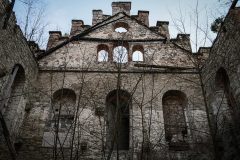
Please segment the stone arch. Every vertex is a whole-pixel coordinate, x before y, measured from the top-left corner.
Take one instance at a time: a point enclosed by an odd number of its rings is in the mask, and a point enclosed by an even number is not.
[[[162,101],[163,109],[163,113],[165,132],[165,136],[166,140],[169,144],[169,148],[175,150],[183,150],[188,148],[188,146],[185,138],[187,137],[188,132],[186,120],[184,110],[187,106],[188,105],[188,101],[186,95],[182,91],[176,90],[168,90],[163,96]]]
[[[123,33],[128,32],[129,28],[129,25],[127,23],[123,22],[118,22],[114,24],[114,31],[116,32]]]
[[[107,62],[109,58],[109,47],[108,46],[104,44],[101,44],[97,46],[97,61],[100,62]]]
[[[139,62],[144,61],[144,49],[142,45],[134,45],[132,49],[132,61]]]
[[[106,114],[107,128],[107,145],[109,149],[120,150],[128,150],[129,148],[129,141],[130,135],[129,137],[130,127],[130,123],[129,110],[131,103],[131,95],[127,91],[121,90],[113,90],[107,95],[106,100],[107,116]]]

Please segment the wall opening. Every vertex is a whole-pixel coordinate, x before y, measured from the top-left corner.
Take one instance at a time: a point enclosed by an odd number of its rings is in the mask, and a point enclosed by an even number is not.
[[[107,109],[107,145],[109,149],[120,150],[128,150],[129,148],[129,107],[131,104],[131,95],[127,92],[123,90],[114,90],[109,93],[106,99]]]
[[[113,53],[113,61],[119,63],[127,63],[128,61],[128,51],[126,47],[122,46],[118,46],[114,48]]]
[[[184,110],[187,106],[187,100],[186,96],[183,92],[176,90],[171,90],[166,92],[163,96],[162,102],[163,106],[164,125],[165,127],[165,138],[169,145],[169,149],[176,150],[183,150],[188,149],[188,145],[186,141],[186,140],[188,133]]]
[[[236,101],[232,93],[230,86],[230,81],[227,73],[225,69],[223,68],[219,68],[216,74],[215,81],[215,89],[213,102],[211,104],[213,110],[213,114],[215,130],[215,141],[217,145],[219,152],[220,157],[224,157],[224,153],[231,152],[229,151],[234,152],[233,148],[238,148],[237,139],[236,135],[240,134],[239,133],[239,121],[237,113],[237,108]],[[232,147],[227,147],[227,146],[231,146]]]
[[[98,45],[97,51],[98,55],[97,56],[98,62],[107,62],[108,61],[109,53],[109,47],[107,45],[101,44],[102,45]]]
[[[45,147],[52,147],[56,145],[59,147],[61,146],[64,147],[69,147],[70,145],[70,140],[72,132],[71,133],[72,125],[74,121],[74,113],[76,101],[76,96],[75,92],[69,89],[60,89],[53,94],[51,111],[49,115],[49,119],[46,125],[44,130],[43,141],[42,145]]]
[[[25,106],[25,100],[24,95],[25,97],[25,93],[24,91],[26,78],[25,77],[25,72],[22,66],[20,65],[15,65],[9,78],[14,80],[12,84],[5,84],[8,85],[8,86],[7,102],[3,110],[4,116],[10,133],[13,139],[17,134],[19,128],[22,124],[24,114]]]
[[[224,116],[224,118],[226,118],[230,120],[233,112],[236,109],[233,107],[236,107],[236,102],[232,94],[230,87],[230,83],[229,78],[225,69],[224,68],[220,68],[217,72],[216,74],[215,81],[215,87],[214,102],[213,109],[214,115],[218,115],[219,117]]]
[[[115,24],[114,27],[115,32],[122,33],[128,32],[129,27],[127,23],[121,22],[119,22]]]
[[[143,54],[144,52],[143,46],[139,45],[135,45],[134,47],[133,45],[132,52],[133,52],[132,57],[132,61],[137,62],[143,62],[144,60]]]

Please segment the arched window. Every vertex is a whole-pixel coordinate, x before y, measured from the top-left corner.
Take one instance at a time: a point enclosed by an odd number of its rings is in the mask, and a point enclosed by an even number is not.
[[[114,90],[109,93],[106,99],[107,109],[107,145],[109,149],[122,150],[128,150],[129,148],[129,107],[131,104],[131,97],[129,93],[125,91],[121,90]]]
[[[98,52],[98,62],[107,62],[108,60],[108,52],[106,50],[102,50]]]
[[[140,45],[135,45],[132,50],[133,54],[132,55],[132,61],[137,62],[142,62],[143,60],[143,54],[144,50],[142,46]]]
[[[3,94],[8,97],[5,98],[6,101],[5,104],[7,104],[3,109],[2,113],[4,113],[4,116],[9,130],[12,137],[13,138],[17,133],[19,128],[21,124],[23,119],[22,118],[24,113],[25,105],[24,101],[24,97],[25,77],[25,72],[22,66],[20,65],[15,65],[14,69],[12,71],[11,75],[9,76],[9,80],[7,85],[6,88],[6,93]],[[17,113],[17,112],[21,111],[22,114]]]
[[[230,119],[232,111],[236,105],[236,102],[234,98],[230,89],[230,83],[229,78],[225,69],[224,68],[220,68],[217,72],[216,74],[215,81],[215,92],[214,97],[215,95],[215,101],[213,107],[214,114],[217,115],[218,113],[219,119],[222,115],[223,116],[226,118],[228,117]]]
[[[225,146],[236,146],[238,145],[236,141],[237,137],[235,136],[239,134],[236,128],[240,127],[238,126],[239,122],[238,115],[235,117],[237,113],[235,108],[237,105],[231,90],[229,77],[225,69],[223,68],[219,68],[216,74],[215,81],[215,89],[213,102],[211,104],[213,111],[213,115],[216,134],[218,138],[216,142],[219,152],[217,153],[220,157],[224,157],[224,154],[227,153],[232,152],[231,148]],[[234,150],[233,153],[235,152]]]
[[[136,51],[134,52],[133,53],[132,58],[134,62],[143,62],[143,53],[140,51]]]
[[[122,46],[118,46],[114,48],[113,53],[113,61],[119,63],[127,63],[128,61],[128,51],[126,47]]]
[[[98,53],[97,57],[98,55],[98,62],[107,62],[108,60],[109,53],[109,49],[107,45],[101,44],[102,45],[98,45],[97,51]]]
[[[115,33],[116,32],[123,33],[128,32],[129,27],[127,23],[121,22],[117,22],[114,26]]]
[[[188,144],[187,146],[185,138],[187,137],[187,128],[184,110],[187,106],[187,100],[186,96],[183,92],[175,90],[171,90],[166,92],[163,96],[162,102],[163,106],[164,125],[165,127],[165,136],[166,140],[169,144],[169,149],[177,150],[181,150],[186,149],[188,148]]]
[[[57,91],[53,94],[52,102],[53,100],[53,105],[51,108],[51,112],[49,115],[49,120],[46,125],[45,128],[43,138],[43,143],[42,145],[46,147],[51,147],[55,145],[59,147],[61,146],[66,147],[70,146],[70,139],[72,126],[74,118],[74,113],[76,101],[76,96],[75,92],[69,89],[61,89]]]

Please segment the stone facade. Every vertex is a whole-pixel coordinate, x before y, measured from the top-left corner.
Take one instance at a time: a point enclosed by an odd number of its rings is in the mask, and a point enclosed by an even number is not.
[[[208,58],[210,48],[201,48],[198,53],[192,54],[189,35],[180,33],[174,40],[169,38],[168,22],[158,21],[156,26],[149,26],[149,11],[139,11],[137,15],[131,15],[131,2],[112,2],[112,15],[104,15],[102,10],[93,10],[92,26],[84,25],[83,20],[72,20],[71,34],[67,37],[63,37],[60,31],[50,31],[47,49],[43,54],[36,53],[36,59],[30,50],[36,50],[36,46],[26,42],[18,28],[16,33],[12,28],[17,26],[12,15],[8,30],[0,30],[2,34],[0,47],[1,59],[1,81],[2,89],[1,98],[10,95],[2,112],[10,133],[11,140],[15,147],[18,160],[67,159],[102,160],[100,159],[143,160],[147,159],[156,160],[211,160],[214,156],[214,139],[212,135],[215,128],[211,124],[209,130],[209,122],[213,122],[213,116],[214,108],[211,104],[211,97],[216,95],[212,87],[215,80],[207,77],[214,75],[224,59],[234,60],[238,49],[237,45],[228,50],[224,51],[229,45],[237,44],[238,40],[237,34],[238,30],[235,25],[228,24],[228,20],[233,22],[237,21],[238,9],[230,10],[228,17],[235,17],[235,19],[228,18],[225,23],[227,30],[230,26],[231,33],[220,32]],[[10,159],[9,155],[3,153],[8,149],[3,147],[0,153],[0,159]],[[231,85],[234,96],[237,95],[238,87],[235,82]],[[11,84],[9,93],[5,93],[8,85],[14,74],[14,80]],[[238,83],[235,71],[230,77]],[[218,58],[219,47],[220,43],[222,49]],[[2,5],[1,12],[4,12],[4,5]],[[215,57],[220,61],[213,61]],[[24,93],[19,96],[15,93]],[[228,55],[224,58],[221,54]],[[224,53],[231,53],[232,57],[227,54]],[[226,38],[229,43],[225,44]],[[202,64],[204,69],[201,73]],[[231,39],[233,33],[235,38]],[[215,69],[210,69],[213,65]],[[206,59],[207,63],[203,65]]]

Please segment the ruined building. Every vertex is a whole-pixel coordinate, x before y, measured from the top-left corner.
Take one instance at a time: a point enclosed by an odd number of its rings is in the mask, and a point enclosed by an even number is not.
[[[200,48],[198,53],[192,53],[189,34],[178,34],[175,39],[170,39],[170,34],[168,28],[169,22],[163,21],[158,21],[155,26],[149,26],[149,12],[140,10],[137,15],[131,15],[131,2],[112,2],[112,15],[105,15],[102,10],[93,10],[92,26],[87,25],[81,20],[73,20],[69,37],[62,36],[61,31],[49,31],[49,38],[46,51],[40,51],[37,45],[33,42],[26,42],[16,22],[14,14],[7,18],[8,1],[4,0],[0,2],[1,21],[0,38],[0,120],[1,124],[0,133],[0,160],[14,159],[21,160],[103,160],[199,160],[229,160],[238,160],[240,156],[238,152],[240,140],[239,133],[239,98],[240,94],[239,71],[240,30],[239,25],[240,9],[232,5],[215,41],[211,48]],[[6,28],[2,27],[6,19],[8,23]]]

